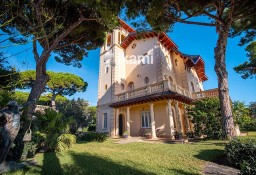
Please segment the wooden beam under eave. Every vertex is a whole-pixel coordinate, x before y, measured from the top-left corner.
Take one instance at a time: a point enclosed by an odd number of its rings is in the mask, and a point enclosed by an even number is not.
[[[167,41],[168,39],[165,35],[164,38],[162,41],[163,42]]]
[[[135,36],[131,36],[132,40],[135,40],[136,39]]]
[[[167,46],[168,50],[170,48],[168,47],[173,45],[171,41]]]
[[[150,33],[151,38],[152,37],[153,37],[157,36],[153,33]]]
[[[129,43],[129,44],[134,40],[131,40],[130,41],[131,37],[130,35],[127,39],[127,40]]]
[[[158,36],[158,39],[161,43],[162,41],[162,40],[164,36],[160,37],[162,36]]]

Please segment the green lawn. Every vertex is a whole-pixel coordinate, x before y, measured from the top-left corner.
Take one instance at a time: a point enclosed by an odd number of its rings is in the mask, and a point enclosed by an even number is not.
[[[29,174],[27,175],[38,174],[48,175],[55,174],[69,174],[73,175],[84,174],[107,174],[120,175],[118,174],[126,175],[161,174],[176,174],[189,175],[202,174],[205,162],[210,161],[223,154],[224,145],[222,141],[214,142],[209,141],[190,144],[172,144],[140,143],[118,144],[113,140],[109,140],[103,143],[91,142],[76,143],[70,151],[59,153],[53,153],[37,154],[35,160],[39,163],[39,167],[31,167],[26,170],[8,174]]]
[[[249,131],[248,134],[248,136],[252,137],[256,137],[256,131]]]

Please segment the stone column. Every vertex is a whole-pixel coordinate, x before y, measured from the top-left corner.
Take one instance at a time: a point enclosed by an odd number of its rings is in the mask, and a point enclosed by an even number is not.
[[[167,107],[168,111],[167,109],[167,114],[169,122],[170,128],[170,138],[173,139],[174,137],[174,131],[175,133],[174,126],[174,121],[172,111],[171,104],[171,100],[168,100],[167,103]]]
[[[185,103],[184,107],[184,111],[185,117],[186,122],[185,120],[187,132],[191,131],[190,130],[190,125],[187,113],[186,109],[187,105]]]
[[[156,133],[155,122],[154,113],[154,109],[153,105],[155,104],[151,103],[150,104],[150,111],[151,123],[152,137],[154,140],[156,137]]]
[[[116,109],[116,136],[120,135],[119,134],[119,109]]]
[[[129,134],[130,137],[130,107],[125,108],[127,109],[126,123],[126,128]]]
[[[175,106],[176,116],[178,127],[177,125],[178,132],[182,132],[181,116],[179,110],[178,106],[178,102],[175,102]]]

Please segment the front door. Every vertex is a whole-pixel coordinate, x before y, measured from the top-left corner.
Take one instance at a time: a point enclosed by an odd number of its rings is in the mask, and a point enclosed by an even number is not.
[[[119,131],[118,129],[119,133],[119,136],[122,136],[123,134],[123,116],[121,113],[119,116]]]

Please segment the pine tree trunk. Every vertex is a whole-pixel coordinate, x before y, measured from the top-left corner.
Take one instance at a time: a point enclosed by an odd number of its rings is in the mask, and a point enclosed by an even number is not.
[[[229,97],[228,78],[228,73],[226,69],[225,59],[226,57],[226,50],[227,42],[229,27],[225,27],[227,28],[222,28],[219,32],[217,43],[217,44],[214,50],[215,56],[215,66],[214,68],[218,78],[218,88],[219,94],[220,104],[222,119],[222,124],[223,138],[226,139],[231,137],[234,136],[234,125],[232,112],[230,96]]]
[[[28,98],[28,102],[29,101],[37,100],[36,101],[40,98],[40,95],[44,92],[46,83],[49,81],[49,77],[46,73],[46,65],[37,65],[36,70],[36,77],[35,81]],[[36,106],[36,102],[32,103],[28,106],[28,114],[33,114],[34,111]]]
[[[53,92],[51,99],[51,107],[54,109],[56,109],[56,105],[55,101],[57,94],[54,94]]]

